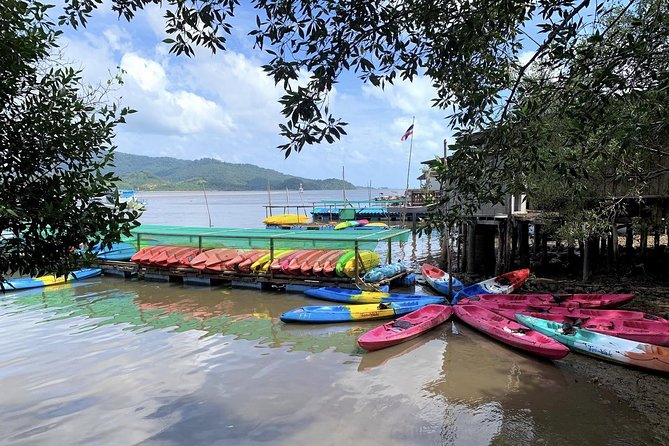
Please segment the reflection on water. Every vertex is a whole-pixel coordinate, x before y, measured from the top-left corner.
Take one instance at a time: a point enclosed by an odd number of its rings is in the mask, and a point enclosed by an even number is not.
[[[561,366],[520,354],[459,325],[459,335],[452,334],[448,323],[411,342],[369,354],[357,347],[357,337],[377,323],[310,325],[283,325],[278,315],[295,306],[317,303],[302,295],[223,288],[203,288],[104,278],[50,289],[8,295],[0,301],[0,383],[3,389],[0,423],[4,444],[343,444],[525,444],[653,444],[653,431],[635,414],[602,389],[580,382]]]

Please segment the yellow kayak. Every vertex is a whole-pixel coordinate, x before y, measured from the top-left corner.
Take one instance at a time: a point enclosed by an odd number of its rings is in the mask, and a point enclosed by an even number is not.
[[[358,261],[358,274],[368,270],[375,267],[379,265],[380,261],[379,255],[375,252],[371,251],[360,251],[359,255],[361,263]],[[343,268],[343,272],[346,276],[350,277],[354,277],[355,273],[356,258],[354,257],[347,261]]]
[[[270,253],[269,253],[259,258],[259,259],[251,265],[251,271],[256,272],[267,272],[271,263],[270,260]],[[276,259],[286,254],[294,252],[294,250],[276,250],[274,254],[273,258]]]
[[[263,220],[263,223],[267,225],[281,225],[302,224],[307,223],[309,219],[307,216],[296,214],[281,214],[268,217]]]

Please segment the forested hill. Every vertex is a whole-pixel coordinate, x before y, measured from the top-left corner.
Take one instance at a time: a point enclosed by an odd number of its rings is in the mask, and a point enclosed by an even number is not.
[[[267,188],[268,178],[272,189],[299,189],[300,183],[305,190],[334,190],[343,188],[343,181],[336,179],[315,180],[287,175],[274,170],[262,168],[251,164],[238,164],[223,162],[209,158],[205,158],[193,161],[166,157],[151,157],[115,152],[115,166],[113,170],[121,179],[120,188],[132,188],[140,190],[200,190],[203,186],[209,190],[263,190]],[[353,184],[346,182],[346,189],[355,189]]]

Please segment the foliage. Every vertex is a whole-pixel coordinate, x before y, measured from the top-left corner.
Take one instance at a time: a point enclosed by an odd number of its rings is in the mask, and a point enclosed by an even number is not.
[[[328,95],[343,72],[354,71],[363,81],[379,87],[424,75],[431,79],[436,91],[434,106],[451,111],[449,122],[458,135],[454,156],[437,168],[448,191],[448,202],[437,206],[430,224],[438,225],[468,216],[483,203],[504,201],[506,194],[539,190],[542,178],[554,178],[556,188],[575,188],[574,196],[610,198],[635,195],[647,182],[667,171],[665,165],[651,162],[654,156],[666,156],[667,126],[669,3],[664,0],[480,0],[469,2],[411,0],[396,2],[253,0],[258,16],[252,34],[258,47],[271,57],[264,70],[286,89],[281,101],[286,122],[279,127],[289,142],[281,146],[287,156],[307,145],[341,138],[345,123],[333,116],[327,107]],[[167,0],[166,31],[174,37],[166,40],[174,53],[192,54],[191,44],[203,45],[214,50],[225,48],[226,34],[232,31],[230,23],[238,4],[236,0],[189,2],[182,0]],[[613,167],[601,180],[627,186],[607,196],[592,188],[582,188],[598,159]],[[93,0],[69,0],[62,21],[77,26],[84,23],[98,4]],[[128,19],[153,0],[111,0],[115,12]],[[530,47],[536,50],[521,62],[521,53]],[[307,84],[296,82],[305,71],[310,76]]]
[[[134,155],[116,152],[114,172],[120,177],[119,187],[147,190],[202,190],[202,180],[208,190],[266,190],[268,181],[272,190],[297,189],[301,186],[306,190],[338,190],[345,186],[348,189],[356,189],[353,184],[336,179],[315,180],[283,174],[274,170],[262,168],[254,165],[229,163],[209,158],[191,161],[167,157],[153,157]]]
[[[47,16],[48,7],[42,4],[7,0],[0,11],[0,161],[2,168],[0,179],[0,228],[4,234],[0,246],[0,277],[14,273],[34,275],[49,272],[61,272],[73,268],[79,259],[71,250],[87,241],[97,241],[101,238],[108,243],[128,233],[138,215],[126,209],[124,204],[107,208],[93,199],[113,189],[116,178],[112,173],[103,173],[102,169],[112,164],[114,129],[131,110],[104,104],[104,91],[81,88],[79,73],[50,59],[57,46],[58,32]]]

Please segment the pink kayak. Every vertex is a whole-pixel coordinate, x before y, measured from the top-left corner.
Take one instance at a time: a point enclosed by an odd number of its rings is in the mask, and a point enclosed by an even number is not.
[[[525,351],[550,359],[560,359],[566,356],[569,352],[568,348],[551,338],[528,328],[514,321],[493,312],[481,306],[460,304],[453,307],[456,316],[469,325],[502,342]]]
[[[551,315],[562,315],[580,319],[593,318],[619,319],[632,320],[645,320],[661,322],[665,324],[669,324],[668,320],[651,314],[638,311],[624,310],[614,310],[598,309],[544,305],[529,305],[521,303],[507,303],[485,302],[479,301],[472,303],[486,308],[494,312],[510,319],[515,319],[515,314],[524,314],[536,316],[536,314],[543,313]]]
[[[163,266],[168,267],[172,267],[176,268],[183,267],[187,267],[190,265],[190,261],[197,256],[200,252],[199,248],[195,248],[185,248],[179,251],[173,255],[167,258],[163,265]]]
[[[484,302],[507,303],[517,303],[538,306],[543,305],[587,308],[614,308],[627,303],[634,299],[634,294],[568,294],[562,295],[540,294],[481,294],[459,300],[458,303],[475,303],[480,301]]]
[[[358,340],[359,345],[363,348],[369,351],[376,350],[392,346],[409,340],[417,337],[444,322],[451,316],[453,310],[451,306],[435,304],[430,304],[397,319],[375,328],[363,334]]]

